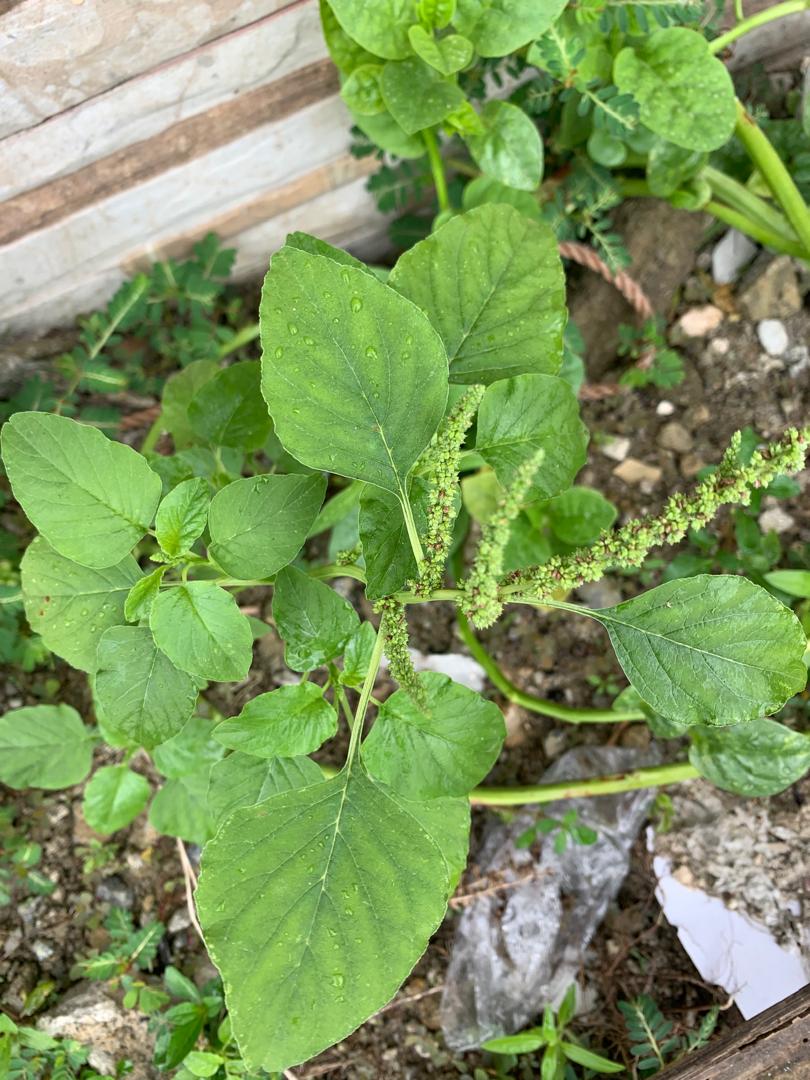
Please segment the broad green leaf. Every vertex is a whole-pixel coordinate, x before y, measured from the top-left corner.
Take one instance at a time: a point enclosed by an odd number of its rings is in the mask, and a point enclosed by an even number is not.
[[[775,570],[764,575],[765,580],[771,585],[792,596],[804,598],[810,598],[810,571],[804,570]]]
[[[323,696],[323,689],[310,681],[290,686],[284,686],[251,699],[237,716],[223,720],[214,728],[214,737],[224,746],[263,758],[292,757],[309,754],[334,735],[337,729],[336,711]]]
[[[345,519],[350,512],[358,505],[365,486],[361,481],[354,481],[328,499],[317,516],[307,537],[312,537],[332,529]]]
[[[211,681],[238,681],[246,676],[252,661],[252,632],[247,620],[240,612],[234,598],[223,589],[209,581],[192,581],[163,590],[154,600],[150,615],[150,626],[157,646],[181,670]]]
[[[685,180],[692,177],[705,162],[705,155],[698,152],[686,150],[663,138],[655,138],[649,153],[646,168],[647,180],[652,193],[666,199],[677,190]]]
[[[415,964],[444,915],[448,892],[447,866],[438,845],[389,795],[357,766],[326,782],[281,794],[254,807],[236,811],[222,826],[204,852],[197,904],[210,954],[221,971],[234,1032],[249,1068],[276,1072],[306,1060],[347,1035],[389,1000]]]
[[[472,134],[467,137],[466,142],[472,156],[482,173],[510,187],[531,192],[538,188],[543,174],[543,144],[537,129],[530,117],[517,106],[507,102],[491,101],[484,106],[481,116],[487,130],[482,134]]]
[[[197,697],[197,687],[191,675],[178,669],[156,645],[150,629],[144,626],[119,626],[108,629],[99,641],[95,692],[107,722],[134,743],[150,749],[178,733],[192,714]]]
[[[355,0],[329,0],[332,11],[346,34],[363,48],[377,56],[389,59],[400,59],[410,55],[411,49],[407,32],[410,25],[417,21],[416,0],[377,0],[373,3],[359,3]]]
[[[523,512],[511,523],[509,538],[504,552],[503,573],[541,564],[547,561],[552,554],[551,545],[545,533]]]
[[[486,383],[525,373],[555,374],[561,366],[566,315],[564,277],[555,236],[546,224],[529,220],[511,205],[484,205],[452,219],[400,257],[388,283],[425,312],[444,341],[450,363],[450,378],[453,383]]]
[[[47,647],[74,667],[89,672],[95,671],[98,643],[105,629],[125,623],[125,603],[131,588],[141,579],[140,570],[134,558],[128,554],[117,565],[101,569],[89,568],[73,562],[54,551],[43,538],[37,537],[28,547],[21,562],[21,580],[26,616],[33,630],[40,634]]]
[[[356,66],[341,87],[341,96],[349,108],[354,112],[363,116],[371,116],[379,114],[385,110],[385,104],[382,97],[380,85],[380,78],[382,71],[382,65],[369,63]]]
[[[279,633],[285,643],[285,659],[288,666],[297,671],[308,671],[340,655],[359,626],[359,617],[350,604],[327,585],[288,565],[277,574],[273,599],[273,617]]]
[[[488,773],[498,756],[505,736],[504,720],[498,707],[471,690],[438,673],[423,673],[417,677],[425,696],[424,705],[418,704],[408,691],[401,689],[392,694],[381,706],[375,724],[363,744],[363,759],[371,774],[390,785],[410,799],[432,798],[466,794]]]
[[[531,374],[500,381],[488,387],[479,408],[475,448],[494,470],[501,484],[508,489],[518,468],[542,448],[544,456],[533,481],[528,501],[551,498],[569,488],[576,474],[585,463],[588,433],[580,418],[576,396],[567,382],[555,376]]]
[[[152,755],[156,767],[166,778],[175,779],[202,771],[219,761],[224,756],[225,751],[221,744],[214,739],[212,722],[200,716],[194,715],[186,723],[181,731],[156,748]]]
[[[144,458],[131,448],[108,439],[99,430],[55,414],[21,412],[14,415],[2,428],[3,459],[15,497],[32,523],[56,551],[81,565],[104,568],[118,564],[147,533],[161,494],[161,479],[150,469]]]
[[[472,518],[480,524],[485,524],[496,510],[504,492],[493,471],[487,468],[462,478],[461,487],[463,505]]]
[[[425,145],[421,135],[408,135],[387,111],[386,112],[372,117],[364,116],[355,113],[351,114],[355,124],[373,142],[383,150],[398,157],[408,159],[421,158],[425,153]]]
[[[449,893],[454,891],[466,867],[469,847],[471,810],[469,799],[465,797],[444,797],[425,800],[411,800],[389,785],[380,785],[395,803],[421,826],[436,843],[442,854],[449,878]]]
[[[191,1050],[183,1060],[183,1069],[188,1071],[194,1077],[206,1078],[211,1077],[224,1065],[224,1058],[219,1054]]]
[[[92,736],[75,710],[68,705],[52,705],[28,706],[9,711],[0,718],[0,781],[15,789],[31,787],[47,789],[60,789],[81,782],[90,770],[93,744]]]
[[[370,622],[363,622],[359,628],[349,640],[345,648],[343,659],[343,668],[341,674],[341,683],[353,687],[361,687],[371,662],[376,636],[376,632]]]
[[[162,424],[172,436],[175,448],[178,451],[190,446],[197,440],[189,421],[188,412],[189,406],[197,391],[207,382],[214,378],[220,370],[219,365],[211,360],[200,360],[192,363],[182,370],[170,376],[165,384],[162,396]]]
[[[322,28],[325,42],[330,55],[338,70],[344,74],[349,74],[360,64],[373,63],[378,59],[374,55],[361,47],[345,32],[338,21],[327,0],[320,0],[319,6]]]
[[[510,205],[524,216],[534,220],[539,220],[541,215],[539,204],[536,197],[533,193],[509,187],[490,177],[481,175],[472,180],[465,186],[462,198],[463,210],[468,211],[489,203]]]
[[[103,835],[113,833],[129,824],[145,807],[151,794],[151,788],[147,780],[124,765],[102,767],[97,770],[85,788],[82,808],[85,819],[93,830]]]
[[[206,480],[201,477],[184,481],[172,490],[161,502],[156,513],[155,528],[157,539],[164,553],[173,557],[188,551],[205,529],[210,499],[210,489]]]
[[[658,135],[687,150],[710,151],[720,148],[731,137],[736,121],[735,93],[731,77],[724,63],[711,53],[709,43],[701,33],[685,27],[671,27],[648,34],[636,46],[623,48],[614,59],[613,80],[621,92],[631,94],[639,105],[641,122]]]
[[[399,591],[407,580],[415,578],[417,571],[416,562],[408,536],[399,500],[390,493],[370,486],[363,491],[360,503],[359,529],[366,569],[366,596],[372,601]],[[409,498],[418,535],[424,535],[427,527],[427,515],[430,485],[420,477],[414,477],[410,485]]]
[[[212,445],[234,447],[243,450],[255,450],[261,447],[270,433],[272,426],[260,395],[260,365],[258,361],[242,361],[222,370],[213,378],[203,384],[188,405],[188,419],[197,438]]]
[[[771,719],[762,719],[725,728],[693,728],[690,732],[691,745],[688,759],[703,777],[722,789],[750,797],[766,797],[782,791],[803,777],[810,767],[810,736],[794,731]]]
[[[326,488],[326,478],[318,474],[268,475],[239,479],[224,488],[214,498],[209,509],[210,555],[230,576],[246,580],[270,577],[293,559],[301,548],[318,514]]]
[[[236,751],[215,764],[211,770],[208,793],[208,806],[218,824],[240,807],[255,805],[276,794],[322,782],[323,775],[317,765],[308,757],[277,758],[267,759]]]
[[[612,608],[588,612],[606,627],[619,662],[630,682],[654,711],[681,724],[729,725],[757,719],[764,713],[773,713],[805,686],[807,672],[802,660],[807,641],[798,620],[792,612],[762,588],[742,577],[704,575],[668,582]]]
[[[380,83],[383,99],[388,110],[394,119],[407,134],[412,135],[438,124],[465,100],[463,93],[454,82],[443,77],[440,73],[417,57],[411,57],[405,60],[388,62],[383,69]]]
[[[374,276],[370,268],[342,248],[336,247],[319,238],[303,232],[297,231],[286,236],[285,246],[311,254],[326,257],[345,266],[350,266],[370,275]]]
[[[479,54],[485,57],[506,56],[542,35],[554,22],[566,6],[566,0],[463,0],[459,0],[453,22],[456,28],[471,38]]]
[[[450,34],[440,38],[436,38],[418,24],[409,28],[409,39],[412,47],[421,60],[445,76],[450,76],[464,68],[468,65],[473,55],[473,44],[461,34]]]
[[[178,837],[188,842],[203,845],[213,834],[216,824],[207,802],[207,795],[211,766],[207,765],[196,772],[168,780],[155,795],[149,809],[148,819],[152,826],[162,835]]]
[[[547,508],[552,528],[557,537],[565,543],[575,545],[584,545],[592,543],[603,530],[610,528],[617,516],[617,508],[594,489],[582,486],[574,486],[550,501]]]
[[[452,20],[456,9],[456,0],[418,0],[417,11],[419,21],[430,28],[442,29],[448,26]]]
[[[274,255],[263,288],[260,316],[262,331],[262,389],[283,445],[293,456],[312,467],[366,481],[399,495],[405,490],[405,478],[440,424],[447,398],[447,359],[441,342],[422,311],[365,271],[287,246]]]
[[[149,574],[139,579],[128,592],[124,606],[124,616],[128,622],[137,622],[143,619],[148,619],[152,604],[159,591],[162,579],[168,567],[164,564],[159,566]]]

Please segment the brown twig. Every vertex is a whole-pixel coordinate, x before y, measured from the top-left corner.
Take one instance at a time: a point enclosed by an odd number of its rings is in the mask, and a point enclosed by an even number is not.
[[[182,840],[177,837],[176,844],[184,878],[187,910],[191,923],[200,939],[204,944],[204,936],[197,916],[193,897],[193,893],[197,885],[197,878]]]
[[[433,987],[419,993],[399,998],[395,998],[375,1014],[379,1015],[393,1009],[406,1005],[414,1003],[424,998],[441,992],[444,988],[444,983]]]
[[[449,906],[455,909],[463,907],[482,897],[492,895],[528,884],[548,874],[548,869],[533,869],[521,877],[510,881],[504,881],[486,885],[490,878],[483,878],[472,882],[467,893],[452,897],[449,902]],[[480,885],[485,885],[484,889],[475,887]]]

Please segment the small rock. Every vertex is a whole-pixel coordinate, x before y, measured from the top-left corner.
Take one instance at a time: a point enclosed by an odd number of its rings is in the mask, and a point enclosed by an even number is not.
[[[118,875],[110,875],[102,880],[96,888],[96,899],[120,908],[131,909],[134,903],[134,893],[128,884]]]
[[[795,524],[794,518],[780,507],[774,507],[763,512],[758,519],[759,525],[763,532],[767,532],[784,533],[791,529]]]
[[[703,404],[699,404],[689,411],[689,423],[693,428],[705,424],[711,417],[711,413],[707,406]]]
[[[658,444],[663,448],[680,453],[686,453],[692,449],[694,441],[689,431],[681,424],[677,422],[669,422],[663,426],[658,435]]]
[[[410,649],[415,671],[419,672],[428,671],[446,675],[455,681],[477,692],[482,690],[486,682],[486,673],[478,662],[466,655],[453,653],[427,654]]]
[[[675,410],[675,405],[671,402],[663,400],[656,406],[656,414],[659,416],[669,416],[674,414]]]
[[[724,316],[722,311],[716,306],[710,304],[690,309],[685,312],[678,321],[676,327],[687,337],[697,338],[705,336],[718,327],[722,323]]]
[[[720,355],[725,355],[728,353],[730,346],[730,341],[726,338],[719,337],[712,340],[710,345],[711,349]]]
[[[180,933],[188,929],[191,925],[191,920],[186,908],[180,908],[172,914],[167,926],[167,929],[170,934],[175,934]]]
[[[680,467],[681,474],[684,478],[689,479],[693,478],[705,467],[706,463],[699,455],[692,453],[688,453],[681,458]]]
[[[788,366],[790,376],[796,378],[810,367],[810,349],[804,345],[798,345],[789,348],[785,356],[785,360]]]
[[[566,748],[567,742],[566,734],[562,731],[558,730],[553,730],[543,738],[543,749],[545,756],[548,760],[553,760],[560,756]]]
[[[54,956],[55,950],[51,944],[41,939],[37,939],[30,944],[31,951],[40,963],[43,963]]]
[[[742,270],[752,261],[758,250],[757,246],[744,234],[735,229],[730,229],[715,246],[712,252],[712,277],[718,285],[729,284],[737,280]]]
[[[662,472],[660,468],[648,465],[634,458],[628,458],[613,470],[614,475],[629,485],[638,485],[644,482],[654,485],[661,481]]]
[[[739,308],[750,319],[755,321],[788,317],[799,312],[802,304],[797,275],[790,257],[783,255],[771,258],[766,256],[756,261],[742,283],[737,299]]]
[[[595,582],[584,584],[577,589],[577,593],[588,606],[594,608],[605,608],[614,606],[620,603],[624,597],[616,584],[607,579],[602,579]]]
[[[510,748],[522,745],[526,740],[526,733],[524,728],[522,711],[519,707],[511,702],[503,712],[506,731],[505,745]]]
[[[766,319],[759,322],[757,326],[757,335],[762,346],[769,355],[778,357],[783,355],[789,347],[789,340],[787,331],[783,323],[777,319]]]
[[[624,437],[614,437],[602,444],[600,448],[604,455],[618,462],[624,461],[629,451],[631,443],[631,439]]]

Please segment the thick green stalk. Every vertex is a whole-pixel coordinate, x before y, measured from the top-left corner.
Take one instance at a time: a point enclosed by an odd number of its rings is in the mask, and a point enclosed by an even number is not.
[[[493,685],[510,701],[530,711],[567,723],[577,724],[590,723],[609,723],[641,721],[646,718],[641,710],[583,709],[568,707],[523,691],[510,681],[494,659],[475,636],[467,619],[461,611],[457,611],[457,616],[460,636],[473,656],[484,669]]]
[[[711,214],[719,220],[745,234],[757,242],[776,251],[798,258],[807,259],[808,254],[800,243],[791,241],[751,220],[749,217],[711,199],[703,208],[706,212]]]
[[[810,211],[787,169],[771,143],[742,104],[738,100],[735,132],[742,143],[753,163],[762,175],[795,231],[804,249],[804,259],[810,259]],[[804,2],[802,8],[808,6]]]
[[[146,454],[153,451],[164,429],[164,419],[162,410],[150,427],[145,437],[141,447],[141,453]]]
[[[710,43],[710,51],[717,55],[733,42],[753,30],[774,20],[810,9],[810,0],[785,0],[783,2],[743,19],[733,27]]]
[[[220,359],[224,358],[234,352],[258,338],[260,333],[260,324],[258,323],[249,324],[239,330],[230,340],[220,347],[218,354]]]
[[[422,133],[425,144],[435,187],[440,211],[446,211],[451,208],[443,164],[436,135],[434,129],[427,129]]]
[[[500,788],[496,787],[483,787],[474,789],[469,796],[472,805],[517,806],[542,804],[563,799],[598,796],[682,782],[699,777],[697,769],[686,761],[672,764],[634,770],[626,773],[529,787]]]
[[[750,220],[773,232],[781,235],[789,242],[796,243],[798,238],[787,220],[773,205],[756,195],[739,182],[710,166],[705,166],[699,175],[709,183],[714,195],[731,208],[743,214]]]

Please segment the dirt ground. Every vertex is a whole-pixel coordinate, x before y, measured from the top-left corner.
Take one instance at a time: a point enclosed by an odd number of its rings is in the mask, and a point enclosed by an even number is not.
[[[583,402],[583,416],[592,436],[589,460],[577,482],[597,487],[618,506],[622,517],[656,510],[671,490],[690,485],[699,469],[718,460],[734,431],[749,424],[764,438],[810,418],[810,312],[807,301],[782,318],[791,346],[781,357],[767,356],[757,337],[757,320],[744,313],[739,302],[745,287],[714,289],[703,254],[684,268],[682,257],[668,291],[676,297],[670,316],[670,338],[684,357],[686,376],[681,385],[665,390],[650,388]],[[55,892],[0,909],[0,1005],[19,1015],[27,994],[52,982],[51,1001],[70,984],[74,959],[104,945],[103,915],[112,903],[129,908],[138,922],[158,917],[171,928],[158,956],[158,968],[170,962],[205,979],[212,972],[186,916],[182,874],[174,841],[158,837],[143,819],[103,843],[110,861],[98,868],[82,867],[94,838],[80,816],[78,790],[50,795],[0,793],[0,803],[27,821],[28,837],[44,846],[41,870],[57,884]],[[712,1004],[722,1005],[720,1027],[740,1022],[721,989],[704,985],[656,903],[650,854],[642,837],[633,849],[630,872],[583,962],[581,981],[591,1006],[577,1027],[599,1051],[627,1059],[627,1043],[616,1002],[652,990],[662,1011],[689,1029]],[[400,1080],[468,1076],[486,1060],[478,1054],[454,1055],[445,1047],[439,1026],[439,1000],[456,916],[452,909],[429,949],[393,1003],[345,1041],[293,1074],[298,1078]],[[611,699],[584,678],[589,675],[620,686],[627,685],[597,623],[524,609],[513,609],[485,639],[489,649],[518,686],[571,705],[607,705]],[[786,939],[807,933],[810,872],[806,857],[810,820],[805,808],[810,786],[806,781],[776,799],[749,802],[722,795],[723,811],[731,819],[786,830],[778,852],[763,848],[762,858],[778,861],[786,893],[799,902],[799,914],[786,921],[762,895],[761,881],[754,911]],[[498,784],[535,782],[549,763],[578,742],[605,742],[605,729],[565,727],[505,703],[492,691],[507,715],[509,739],[490,781]],[[10,671],[0,678],[0,707],[9,708],[36,701],[45,679],[57,680],[59,697],[88,714],[89,696],[83,679],[57,660],[53,669],[21,677]],[[214,704],[227,714],[237,711],[247,698],[276,685],[285,672],[280,643],[270,634],[260,642],[249,682],[231,693],[218,689]],[[417,607],[410,616],[413,644],[427,653],[463,652],[448,606]],[[810,473],[801,476],[802,496],[779,504],[782,546],[810,543]],[[745,880],[725,874],[707,858],[690,866],[696,881],[732,902]],[[613,576],[579,597],[595,607],[631,595],[640,588],[635,577]],[[649,739],[646,727],[614,724],[607,734],[618,745],[643,747]],[[689,337],[681,316],[709,305],[716,309],[712,330]],[[598,382],[614,380],[624,361],[599,365]],[[688,855],[678,848],[677,820],[667,843],[675,858]],[[580,279],[574,305],[581,319],[587,279]],[[728,514],[719,519],[719,534],[732,543]],[[488,811],[475,810],[473,846]],[[810,283],[791,268],[797,289],[805,293]],[[148,1053],[133,1076],[149,1076]],[[625,453],[617,460],[616,439]],[[621,468],[629,460],[642,468]]]

